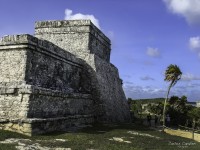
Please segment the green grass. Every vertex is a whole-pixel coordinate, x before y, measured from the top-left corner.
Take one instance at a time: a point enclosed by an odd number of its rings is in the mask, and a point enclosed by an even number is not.
[[[95,125],[92,127],[85,128],[74,133],[54,133],[29,137],[19,134],[0,130],[0,141],[10,138],[22,138],[31,140],[28,144],[38,143],[42,146],[51,147],[70,148],[73,150],[84,150],[88,149],[109,150],[147,150],[151,149],[164,150],[175,150],[179,149],[190,150],[196,150],[200,149],[200,143],[192,140],[180,137],[168,135],[168,134],[153,130],[151,130],[141,125],[131,124],[116,125],[112,125],[106,124],[108,125]],[[0,150],[10,150],[15,149],[16,144],[10,145],[12,144],[0,144]],[[108,139],[113,139],[113,137],[121,138],[125,141],[130,141],[131,143],[120,142]],[[59,141],[54,140],[57,139],[65,139],[65,142]],[[133,132],[134,134],[127,133],[129,131]],[[156,136],[154,137],[150,137],[151,136]]]

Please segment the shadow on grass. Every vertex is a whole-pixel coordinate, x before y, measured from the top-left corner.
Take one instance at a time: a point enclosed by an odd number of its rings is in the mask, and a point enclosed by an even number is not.
[[[147,127],[143,125],[139,124],[134,124],[128,123],[126,124],[93,124],[93,126],[91,127],[84,128],[80,130],[79,131],[79,132],[83,132],[93,134],[101,134],[106,132],[110,132],[114,130],[128,130],[143,131],[150,131],[152,130]]]
[[[153,130],[141,124],[133,123],[126,123],[116,124],[112,123],[106,124],[97,123],[84,127],[80,128],[74,127],[70,128],[66,131],[57,131],[44,134],[41,135],[46,136],[58,136],[63,134],[63,135],[67,133],[79,133],[96,134],[103,134],[108,132],[112,132],[114,130],[126,130],[143,131],[151,131]]]
[[[0,141],[13,137],[11,138],[29,138],[29,136],[23,135],[19,133],[8,131],[4,130],[0,130]]]
[[[168,134],[155,131],[141,124],[135,124],[93,124],[90,128],[89,126],[84,128],[70,131],[66,132],[57,132],[34,136],[29,138],[33,144],[38,142],[42,146],[50,147],[53,148],[57,147],[62,148],[69,148],[77,150],[82,149],[91,149],[112,150],[132,150],[139,149],[143,150],[148,149],[166,150],[170,149],[171,150],[182,149],[182,148],[190,150],[193,149],[200,149],[200,144],[192,140],[180,137],[168,135]],[[11,138],[16,137],[16,138],[23,137],[23,135],[21,135],[7,131],[4,131],[5,135]],[[14,147],[7,144],[2,144],[5,150]],[[116,139],[120,139],[123,141],[128,141],[129,143],[124,142],[116,141]],[[66,140],[63,142],[56,140],[59,139]],[[189,143],[191,145],[185,145]],[[0,134],[3,133],[1,130]],[[0,146],[1,148],[1,143]]]

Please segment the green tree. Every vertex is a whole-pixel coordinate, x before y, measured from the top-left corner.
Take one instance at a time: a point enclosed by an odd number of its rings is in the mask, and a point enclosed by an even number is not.
[[[161,102],[159,102],[157,108],[157,114],[160,115],[162,114],[162,112],[164,104]]]
[[[180,98],[179,106],[184,107],[186,105],[187,101],[187,97],[185,95]]]
[[[148,106],[149,108],[148,109],[151,113],[159,115],[162,114],[163,106],[164,105],[160,102],[158,103],[152,103],[149,105]]]
[[[189,118],[190,117],[193,122],[193,128],[195,128],[196,122],[200,120],[200,108],[199,107],[197,108],[198,107],[191,109],[188,113]]]
[[[174,107],[175,105],[175,103],[176,105],[179,99],[179,97],[177,96],[171,96],[171,98],[169,100],[169,104]]]
[[[165,116],[166,106],[166,102],[167,102],[170,90],[177,82],[177,81],[181,79],[181,77],[182,73],[180,69],[177,65],[172,65],[172,64],[168,66],[165,72],[165,78],[164,80],[168,82],[170,82],[167,92],[166,98],[164,103],[163,114],[163,130],[164,132],[165,122]]]
[[[187,115],[188,109],[189,111],[188,105],[186,105],[187,103],[187,97],[185,96],[183,96],[180,98],[176,96],[172,96],[169,100],[168,103],[169,101],[169,107],[168,111],[165,111],[170,115],[171,119],[171,123],[174,125],[185,125],[188,118]]]

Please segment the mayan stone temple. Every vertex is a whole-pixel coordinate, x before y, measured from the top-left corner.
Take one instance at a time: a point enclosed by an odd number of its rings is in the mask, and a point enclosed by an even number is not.
[[[36,22],[35,27],[35,36],[26,34],[18,35],[10,35],[2,37],[0,41],[0,129],[13,131],[28,135],[41,134],[54,131],[64,131],[70,127],[86,125],[96,122],[106,123],[113,122],[125,122],[130,120],[130,116],[128,107],[122,87],[122,81],[119,77],[118,69],[110,62],[111,45],[110,41],[98,28],[94,26],[90,20],[67,20],[63,21],[46,21]]]

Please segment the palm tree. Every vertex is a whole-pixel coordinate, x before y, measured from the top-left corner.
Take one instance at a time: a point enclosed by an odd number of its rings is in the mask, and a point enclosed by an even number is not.
[[[181,77],[182,73],[180,69],[177,65],[172,65],[172,64],[168,66],[165,72],[165,79],[163,80],[170,82],[167,93],[166,98],[164,103],[163,114],[163,130],[164,132],[165,122],[165,116],[166,106],[166,102],[167,102],[170,90],[177,82],[177,81],[181,79]]]

